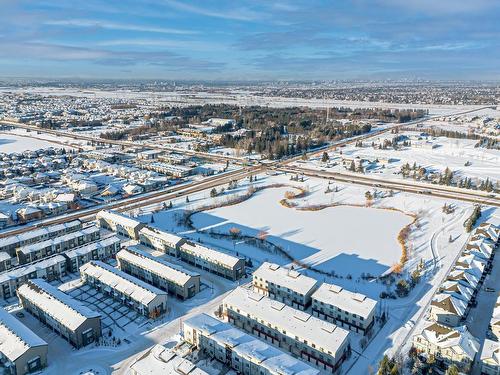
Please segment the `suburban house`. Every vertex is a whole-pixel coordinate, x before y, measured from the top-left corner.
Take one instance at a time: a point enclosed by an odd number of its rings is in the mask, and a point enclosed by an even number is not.
[[[470,334],[466,326],[452,328],[430,321],[420,334],[413,337],[413,345],[417,351],[426,355],[433,355],[441,368],[447,368],[454,363],[462,372],[468,372],[475,358],[480,346],[478,340]]]

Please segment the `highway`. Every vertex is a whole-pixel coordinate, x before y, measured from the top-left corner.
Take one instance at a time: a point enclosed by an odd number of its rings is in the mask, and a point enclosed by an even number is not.
[[[367,186],[371,188],[391,189],[395,191],[401,191],[418,194],[423,194],[436,197],[463,201],[500,207],[500,199],[498,196],[479,191],[461,189],[454,187],[449,187],[427,183],[421,183],[413,181],[409,182],[402,180],[389,180],[385,178],[368,177],[361,174],[357,175],[353,173],[351,174],[336,172],[331,172],[300,167],[278,165],[273,169],[284,172],[298,174],[302,174],[306,176],[330,179],[341,182]]]

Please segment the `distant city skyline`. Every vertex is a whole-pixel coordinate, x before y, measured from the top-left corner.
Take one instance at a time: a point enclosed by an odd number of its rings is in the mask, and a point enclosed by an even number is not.
[[[0,1],[0,77],[190,80],[335,80],[358,79],[500,80],[500,2],[493,0],[433,0],[269,1],[185,1],[175,0],[117,1],[89,0],[78,2],[46,0],[38,2],[20,1]]]

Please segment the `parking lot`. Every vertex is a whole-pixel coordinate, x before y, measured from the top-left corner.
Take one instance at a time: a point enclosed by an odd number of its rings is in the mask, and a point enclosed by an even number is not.
[[[73,297],[82,302],[91,309],[100,312],[102,316],[101,322],[103,331],[104,331],[110,328],[113,330],[117,327],[125,332],[133,330],[138,326],[146,322],[147,318],[115,300],[94,289],[87,285],[81,285],[67,292]]]

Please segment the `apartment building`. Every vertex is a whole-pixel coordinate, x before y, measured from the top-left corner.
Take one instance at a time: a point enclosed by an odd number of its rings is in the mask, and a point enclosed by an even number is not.
[[[82,224],[79,220],[75,220],[66,223],[54,225],[42,228],[36,229],[20,234],[3,238],[0,239],[0,252],[7,252],[12,257],[16,257],[16,248],[43,241],[82,229]]]
[[[36,243],[20,247],[16,251],[19,264],[25,264],[40,260],[52,255],[60,253],[65,251],[100,239],[100,232],[99,228],[95,226],[86,228],[57,237]]]
[[[64,293],[41,279],[33,279],[22,285],[18,290],[18,295],[20,302],[26,311],[48,326],[55,332],[70,343],[77,348],[83,347],[93,342],[101,336],[101,315],[85,306],[79,301]]]
[[[324,283],[312,294],[312,315],[319,318],[364,335],[370,332],[373,327],[375,320],[375,316],[378,304],[376,301],[360,293],[354,293],[336,285]]]
[[[433,322],[429,322],[421,333],[413,337],[413,345],[418,352],[434,356],[438,366],[444,369],[454,364],[462,371],[468,373],[475,358],[480,346],[478,340],[468,331],[466,326],[453,328]]]
[[[143,281],[182,299],[189,299],[200,291],[200,275],[189,271],[153,256],[146,252],[136,247],[130,247],[125,250],[121,250],[117,255],[118,266],[123,271]]]
[[[179,247],[179,257],[184,261],[199,268],[226,278],[232,280],[240,279],[245,273],[245,259],[226,254],[190,241],[187,241]]]
[[[283,374],[306,375],[318,375],[320,371],[282,351],[228,324],[206,314],[202,313],[194,316],[182,322],[182,333],[184,340],[193,345],[205,354],[229,366],[239,374],[248,375],[279,375]]]
[[[264,262],[253,274],[252,280],[253,290],[258,293],[284,303],[292,307],[302,310],[306,309],[311,303],[311,296],[316,289],[318,283],[316,279],[306,276],[295,270],[284,267],[274,263]]]
[[[349,331],[328,322],[319,319],[311,315],[264,296],[246,288],[238,287],[223,300],[223,316],[232,324],[279,347],[325,371],[333,373],[338,373],[344,360],[350,355]]]
[[[98,212],[96,216],[96,220],[99,226],[106,229],[111,230],[122,236],[137,240],[139,239],[139,232],[145,225],[145,224],[129,216],[117,213],[118,212],[103,210]]]
[[[134,361],[130,366],[130,371],[131,375],[151,375],[155,374],[176,375],[209,375],[208,373],[202,370],[190,361],[176,354],[172,349],[168,349],[161,345],[157,344]]]
[[[81,279],[87,284],[99,291],[111,297],[141,314],[148,317],[155,318],[161,315],[166,311],[167,303],[167,293],[132,276],[126,273],[100,261],[91,261],[81,266],[80,271]]]
[[[162,252],[169,255],[173,256],[178,257],[178,252],[180,247],[186,240],[174,234],[170,233],[146,226],[139,231],[139,240],[141,244],[148,247]]]
[[[0,368],[4,368],[6,374],[15,375],[22,375],[38,371],[47,366],[47,358],[48,344],[18,320],[2,308],[0,306]]]
[[[68,251],[62,254],[67,260],[67,271],[73,273],[79,272],[79,268],[84,264],[92,260],[106,260],[115,256],[120,250],[120,246],[121,240],[116,236],[111,236],[97,242],[91,243]]]
[[[56,280],[66,275],[66,259],[60,255],[55,255],[44,260],[27,265],[20,266],[10,270],[0,275],[0,299],[7,299],[16,295],[16,289],[29,280],[38,278],[50,281]]]

